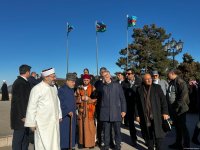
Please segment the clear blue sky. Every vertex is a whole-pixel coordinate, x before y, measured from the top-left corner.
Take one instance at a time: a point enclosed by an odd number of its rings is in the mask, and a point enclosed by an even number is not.
[[[169,0],[165,1],[157,0],[149,1],[151,0],[103,0],[99,1],[95,0],[45,0],[0,0],[0,52],[1,56],[0,61],[0,85],[4,79],[10,84],[15,80],[18,74],[18,67],[22,64],[27,64],[32,66],[32,71],[39,73],[44,69],[51,67],[55,68],[58,77],[65,77],[66,71],[66,27],[67,21],[76,28],[70,33],[69,40],[69,72],[77,72],[79,76],[85,67],[89,68],[91,74],[96,74],[96,49],[95,28],[94,24],[96,20],[103,21],[107,26],[107,31],[103,33],[98,33],[99,55],[99,67],[105,66],[113,73],[121,70],[115,64],[119,56],[119,50],[126,47],[126,24],[127,26],[126,14],[138,16],[136,28],[141,28],[146,24],[150,25],[154,23],[158,26],[166,29],[167,33],[172,33],[172,36],[177,40],[181,39],[184,43],[183,53],[176,57],[180,61],[182,61],[182,54],[188,52],[194,57],[196,61],[200,61],[200,20],[199,22],[200,14],[200,1],[196,0]],[[131,29],[129,29],[129,43],[132,41],[131,36]]]

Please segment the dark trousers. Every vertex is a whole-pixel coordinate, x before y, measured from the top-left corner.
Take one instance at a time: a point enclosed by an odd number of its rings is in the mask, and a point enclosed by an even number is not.
[[[100,144],[104,144],[104,129],[103,122],[102,122],[98,120],[97,121],[97,138],[99,145],[100,146],[104,146],[102,145]]]
[[[134,117],[135,115],[133,111],[135,110],[131,111],[129,111],[127,112],[128,116],[129,129],[131,138],[133,142],[136,142],[137,139],[135,125],[134,121]]]
[[[115,144],[117,145],[115,145],[117,149],[120,149],[121,147],[121,130],[120,132],[121,121],[116,121],[118,122],[103,122],[104,130],[104,135],[105,149],[109,149],[110,145],[110,137],[111,137],[110,133],[112,133],[111,130],[112,128],[111,127],[113,126],[115,137],[114,135],[115,139]]]
[[[23,129],[15,130],[14,129],[12,144],[12,150],[28,150],[29,142],[29,128],[21,128]]]
[[[190,147],[190,139],[189,132],[186,125],[186,113],[184,113],[182,114],[174,117],[174,122],[176,133],[176,143],[178,146],[182,146],[183,144],[183,147],[188,148]]]
[[[148,128],[148,138],[146,138],[146,142],[148,149],[149,150],[154,150],[154,144],[156,146],[156,150],[161,150],[161,146],[163,139],[161,138],[157,138],[156,139],[155,132],[153,125],[149,127]]]

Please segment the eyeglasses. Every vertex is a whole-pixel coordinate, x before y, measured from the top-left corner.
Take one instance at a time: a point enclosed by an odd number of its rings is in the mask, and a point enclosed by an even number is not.
[[[153,77],[158,77],[158,75],[153,75]]]

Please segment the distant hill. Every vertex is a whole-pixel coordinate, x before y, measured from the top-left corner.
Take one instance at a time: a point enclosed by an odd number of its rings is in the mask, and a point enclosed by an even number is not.
[[[12,85],[9,85],[8,88],[8,92],[11,93],[12,89]]]

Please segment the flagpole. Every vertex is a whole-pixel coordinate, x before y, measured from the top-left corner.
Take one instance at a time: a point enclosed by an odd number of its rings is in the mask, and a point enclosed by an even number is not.
[[[97,78],[98,76],[98,45],[97,32],[96,28],[97,22],[96,20],[95,24],[96,38],[96,60],[97,74]]]
[[[67,48],[66,52],[67,58],[67,73],[68,75],[68,71],[69,61],[69,55],[68,42],[68,34],[69,36],[68,25],[69,25],[67,21]]]
[[[128,61],[129,63],[128,58],[129,54],[128,41],[128,20],[127,22],[127,60],[126,69],[128,69]],[[127,15],[127,20],[128,18],[128,13]]]

